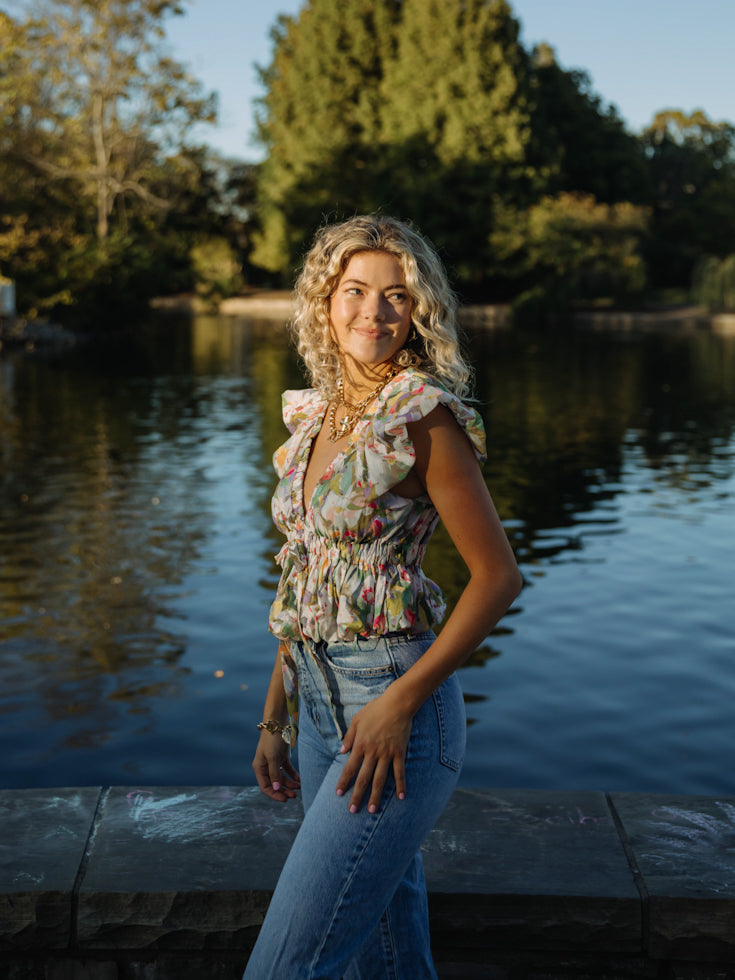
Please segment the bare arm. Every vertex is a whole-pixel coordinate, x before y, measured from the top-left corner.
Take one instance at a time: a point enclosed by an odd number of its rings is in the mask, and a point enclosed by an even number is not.
[[[290,760],[289,747],[280,734],[274,734],[262,729],[252,764],[259,787],[264,794],[274,800],[284,802],[296,796],[296,791],[300,784],[299,777]],[[279,646],[266,697],[263,712],[263,722],[272,719],[283,725],[287,725],[288,717],[281,665],[281,650]]]
[[[469,580],[459,600],[436,641],[409,670],[355,716],[345,737],[343,750],[352,753],[336,788],[341,795],[355,779],[350,804],[356,811],[369,789],[369,809],[377,808],[387,775],[392,767],[399,797],[406,793],[404,761],[413,715],[430,695],[459,667],[488,635],[520,591],[523,580],[469,442],[449,410],[440,406],[423,419],[408,426],[416,452],[414,472],[431,498],[469,572]]]

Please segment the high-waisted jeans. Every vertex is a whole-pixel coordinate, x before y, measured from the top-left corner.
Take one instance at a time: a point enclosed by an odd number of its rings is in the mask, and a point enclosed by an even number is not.
[[[338,798],[335,787],[348,756],[338,751],[353,715],[381,693],[425,652],[435,638],[431,632],[333,643],[296,643],[290,648],[297,665],[300,695],[298,758],[305,817],[283,869],[245,973],[246,980],[423,980],[436,977],[430,950],[427,902],[420,846],[447,803],[455,787],[464,754],[466,730],[464,706],[459,684],[454,674],[425,702],[414,717],[406,758],[406,799],[398,800],[391,772],[376,813],[367,812],[367,793],[358,814],[349,813],[351,790]]]

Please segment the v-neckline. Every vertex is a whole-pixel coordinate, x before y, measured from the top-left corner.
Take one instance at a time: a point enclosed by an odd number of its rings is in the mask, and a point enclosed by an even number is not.
[[[306,500],[305,491],[306,475],[315,443],[325,423],[330,401],[326,400],[319,422],[319,416],[315,416],[311,430],[304,441],[300,463],[297,469],[298,480],[294,481],[297,499],[296,503],[305,521],[311,509],[314,497],[322,483],[333,473],[336,462],[345,454],[355,441],[356,432],[366,419],[360,419],[354,429],[350,432],[346,443],[335,455],[325,467],[323,471],[316,479],[309,500]]]
[[[375,410],[386,395],[386,392],[403,372],[399,371],[378,394],[373,409],[369,415],[363,415],[349,434],[348,440],[327,465],[314,484],[309,500],[305,500],[305,488],[306,474],[315,442],[325,424],[330,403],[326,398],[320,415],[314,415],[310,432],[306,437],[299,466],[297,468],[294,486],[296,498],[294,502],[296,509],[306,521],[312,508],[312,503],[319,488],[334,471],[335,465],[354,445],[361,428],[371,419],[375,417]]]

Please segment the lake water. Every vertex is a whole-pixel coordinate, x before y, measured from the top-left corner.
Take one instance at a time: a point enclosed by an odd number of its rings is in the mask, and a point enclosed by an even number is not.
[[[250,760],[275,647],[265,627],[278,572],[273,560],[281,540],[270,524],[271,452],[286,437],[280,418],[280,391],[304,385],[280,323],[201,317],[159,320],[106,346],[49,360],[13,355],[0,360],[0,786],[103,784],[253,784]],[[703,332],[686,335],[594,333],[558,328],[544,332],[475,330],[468,336],[491,450],[485,474],[525,576],[525,590],[491,637],[460,672],[471,727],[462,785],[735,794],[735,604],[732,599],[735,528],[735,340]],[[425,565],[453,602],[462,586],[464,568],[440,530]]]

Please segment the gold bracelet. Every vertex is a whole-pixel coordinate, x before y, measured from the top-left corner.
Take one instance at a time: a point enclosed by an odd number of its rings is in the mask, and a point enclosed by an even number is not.
[[[284,726],[272,719],[257,724],[257,729],[267,731],[272,734],[280,734],[284,741],[290,745],[292,729],[291,725]]]

